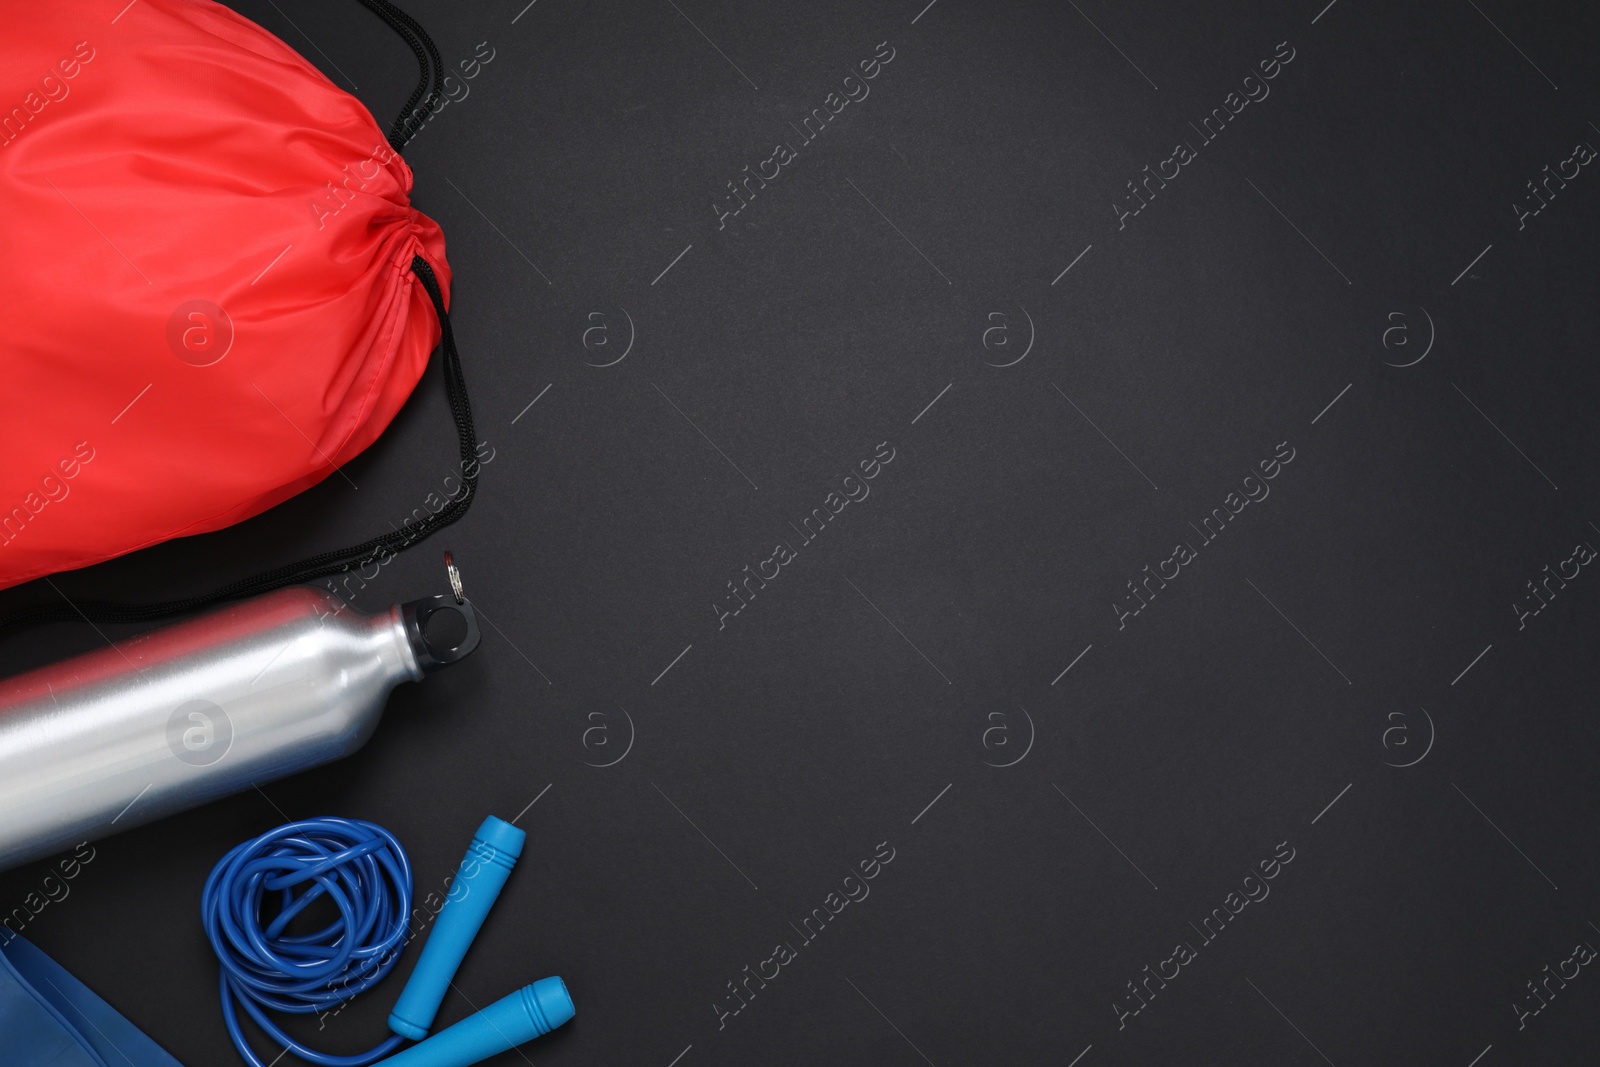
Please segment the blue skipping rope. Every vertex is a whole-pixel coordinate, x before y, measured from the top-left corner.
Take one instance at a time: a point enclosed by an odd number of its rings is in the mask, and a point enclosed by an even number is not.
[[[323,817],[287,824],[233,848],[212,870],[201,897],[205,932],[220,963],[220,996],[225,1023],[235,1045],[250,1067],[268,1067],[245,1040],[235,1006],[237,1001],[268,1037],[301,1058],[321,1067],[365,1067],[394,1052],[405,1040],[394,1035],[364,1054],[340,1057],[310,1049],[290,1037],[266,1015],[266,1009],[291,1014],[313,1014],[330,1010],[382,980],[395,966],[406,940],[412,896],[412,872],[408,857],[397,839],[381,826],[363,820]],[[284,933],[294,918],[323,896],[337,908],[339,916],[317,932],[294,935]],[[269,893],[278,897],[278,912],[263,926],[263,912]]]

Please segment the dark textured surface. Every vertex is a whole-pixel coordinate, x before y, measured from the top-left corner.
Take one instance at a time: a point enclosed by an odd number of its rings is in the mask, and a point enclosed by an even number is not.
[[[1600,1056],[1600,977],[1570,958],[1581,941],[1599,945],[1593,661],[1600,576],[1568,560],[1596,531],[1596,165],[1565,164],[1579,142],[1599,146],[1594,8],[1463,0],[1418,5],[1002,3],[743,5],[717,0],[408,5],[453,67],[486,44],[494,56],[409,147],[418,204],[444,224],[456,277],[454,317],[490,462],[471,515],[353,595],[362,609],[441,590],[438,549],[452,547],[488,623],[484,647],[462,666],[396,693],[378,737],[354,759],[109,840],[25,932],[191,1066],[232,1063],[196,905],[206,871],[229,846],[291,817],[338,813],[382,822],[411,849],[420,894],[439,892],[483,815],[519,816],[531,845],[443,1008],[448,1022],[543,974],[563,974],[580,1010],[574,1024],[496,1064],[1444,1064],[1583,1064]],[[410,514],[451,473],[451,438],[436,365],[390,433],[338,478],[241,527],[58,579],[67,595],[166,596],[366,536]],[[405,46],[358,4],[239,3],[389,121],[415,79]],[[381,1038],[399,976],[327,1022],[318,1040],[353,1050]],[[102,642],[91,628],[61,625],[0,642],[0,669],[19,669]],[[793,128],[886,40],[894,57],[812,144]],[[810,544],[794,529],[886,441],[894,457]],[[894,859],[808,944],[795,928],[883,844]],[[730,182],[782,141],[797,157],[719,230]],[[1293,56],[1210,144],[1195,128],[1266,59]],[[1127,186],[1182,143],[1195,154],[1136,216]],[[726,584],[771,557],[780,542],[795,556],[735,617]],[[1195,555],[1138,613],[1127,583],[1163,567],[1181,542]],[[1518,618],[1545,566],[1580,570],[1539,614]],[[0,875],[0,906],[21,906],[49,871],[44,863]],[[1580,171],[1518,228],[1544,166]],[[1258,495],[1209,543],[1195,527],[1247,491]],[[780,967],[737,1015],[727,982]],[[1208,940],[1201,922],[1248,891],[1258,897]],[[1270,482],[1245,481],[1261,461],[1293,453]],[[1179,976],[1132,996],[1146,966]]]

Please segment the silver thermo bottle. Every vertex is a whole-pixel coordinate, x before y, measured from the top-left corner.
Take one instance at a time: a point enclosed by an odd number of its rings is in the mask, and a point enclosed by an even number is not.
[[[371,616],[354,610],[329,591],[303,584],[260,595],[86,654],[0,681],[0,870],[349,755],[371,738],[392,688],[469,655],[480,639],[472,604],[452,594],[413,601]]]

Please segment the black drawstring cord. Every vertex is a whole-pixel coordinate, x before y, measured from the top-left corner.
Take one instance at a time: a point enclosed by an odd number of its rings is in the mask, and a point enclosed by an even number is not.
[[[430,36],[412,17],[386,0],[359,0],[368,8],[380,17],[406,41],[417,58],[421,71],[421,79],[388,134],[388,143],[399,152],[423,126],[442,95],[444,68],[441,56]],[[421,107],[417,107],[431,84],[431,89]]]
[[[441,328],[442,367],[446,393],[459,438],[463,492],[436,513],[355,546],[323,553],[225,586],[203,595],[149,604],[127,604],[87,601],[44,605],[0,617],[0,629],[23,624],[84,619],[99,623],[141,623],[162,618],[371,565],[383,563],[395,553],[423,540],[466,515],[475,495],[479,472],[473,418],[461,363],[437,278],[431,266],[418,254],[410,266],[433,302]]]

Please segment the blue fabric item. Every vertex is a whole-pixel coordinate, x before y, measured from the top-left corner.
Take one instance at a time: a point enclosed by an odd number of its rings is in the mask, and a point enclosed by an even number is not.
[[[48,956],[20,936],[0,931],[0,1058],[7,1067],[151,1067],[183,1067],[180,1063]]]

